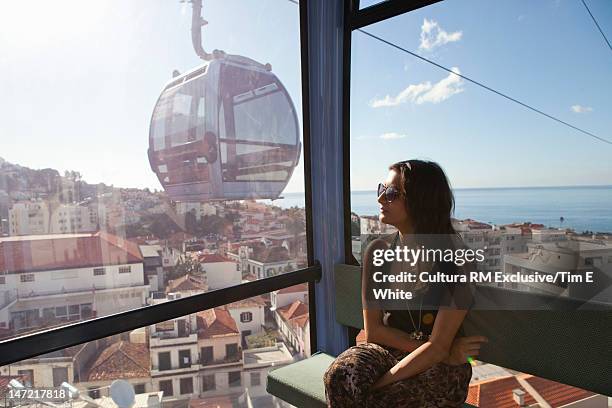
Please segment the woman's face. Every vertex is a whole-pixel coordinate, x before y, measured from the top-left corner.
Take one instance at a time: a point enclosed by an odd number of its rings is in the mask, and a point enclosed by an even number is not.
[[[384,191],[378,198],[379,208],[380,206],[379,220],[384,223],[392,225],[397,227],[408,222],[408,216],[405,199],[403,196],[399,196],[391,202],[387,202]],[[399,174],[394,170],[390,170],[384,184],[388,187],[392,186],[399,191]]]

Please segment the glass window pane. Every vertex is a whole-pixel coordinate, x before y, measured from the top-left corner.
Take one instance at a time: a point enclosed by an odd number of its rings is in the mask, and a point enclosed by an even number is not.
[[[307,266],[303,166],[301,160],[301,75],[299,9],[293,2],[245,5],[238,1],[206,5],[201,16],[210,23],[202,28],[205,50],[225,50],[226,56],[206,63],[191,49],[191,3],[171,3],[155,0],[146,7],[129,2],[116,7],[101,3],[91,9],[76,1],[39,6],[42,17],[33,22],[30,10],[19,3],[3,8],[0,18],[0,45],[7,56],[0,65],[3,87],[0,96],[2,147],[0,162],[0,338],[7,338],[71,322],[94,318],[267,277]],[[185,328],[157,326],[161,333],[178,332]]]
[[[485,255],[476,262],[479,270],[524,276],[547,275],[560,271],[584,271],[594,269],[602,276],[612,272],[605,260],[612,248],[612,168],[608,165],[609,145],[526,108],[459,76],[470,78],[570,124],[609,140],[612,128],[610,87],[600,85],[608,82],[610,51],[581,2],[454,1],[448,0],[363,28],[364,30],[410,52],[404,52],[357,30],[352,35],[351,88],[351,218],[352,251],[359,263],[372,236],[394,236],[398,228],[423,234],[435,233],[435,220],[447,220],[469,248]],[[502,282],[482,283],[509,290],[588,301],[612,303],[608,283],[591,285]],[[497,381],[512,372],[479,361],[473,371],[472,384]],[[444,194],[448,189],[441,175],[426,181],[426,174],[437,175],[429,161],[437,162],[447,176],[454,199],[454,212]],[[612,10],[606,1],[590,1],[591,10],[600,21],[609,20]],[[403,196],[377,192],[378,183],[396,183],[404,173]],[[409,159],[412,167],[403,166],[390,173],[389,165]],[[558,388],[585,397],[581,390],[557,383]],[[477,386],[470,390],[478,401]],[[361,8],[378,2],[360,2]],[[542,388],[544,381],[533,380]],[[444,70],[424,59],[449,69]]]
[[[68,348],[9,365],[0,367],[0,376],[14,378],[25,384],[31,384],[39,388],[56,386],[65,381],[77,388],[82,394],[95,398],[97,403],[107,406],[109,385],[117,379],[127,380],[134,388],[137,400],[162,397],[163,406],[192,406],[216,402],[220,405],[241,401],[237,406],[267,407],[276,405],[266,391],[266,377],[269,371],[310,356],[310,341],[308,308],[303,296],[308,286],[304,284],[181,317],[165,322]],[[245,311],[253,313],[253,322],[240,322],[240,315]],[[158,331],[158,326],[175,327],[174,332]]]
[[[360,0],[359,3],[360,10],[361,9],[366,8],[370,6],[379,4],[384,2],[388,0]]]

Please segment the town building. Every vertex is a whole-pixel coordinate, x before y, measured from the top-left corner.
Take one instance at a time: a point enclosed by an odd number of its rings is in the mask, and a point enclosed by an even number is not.
[[[125,380],[132,385],[136,394],[140,394],[154,391],[151,378],[151,362],[148,345],[144,343],[134,343],[123,340],[118,340],[99,350],[87,365],[85,371],[81,375],[80,382],[75,384],[81,389],[86,389],[90,398],[98,398],[108,394],[107,386],[115,380]]]
[[[149,288],[144,282],[143,258],[138,246],[131,241],[106,233],[45,235],[0,238],[0,329],[8,329],[14,334],[65,322],[105,315],[140,307],[146,304]]]
[[[236,262],[229,258],[218,254],[203,254],[198,256],[198,261],[200,262],[209,290],[214,290],[240,284],[242,280],[242,276]]]

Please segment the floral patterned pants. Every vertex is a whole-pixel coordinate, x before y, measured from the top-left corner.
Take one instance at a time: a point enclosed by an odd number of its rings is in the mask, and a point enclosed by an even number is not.
[[[418,375],[392,383],[372,391],[368,389],[392,367],[409,353],[392,348],[371,343],[364,343],[347,349],[337,357],[325,373],[324,380],[328,408],[358,407],[373,408],[419,408],[462,407],[467,396],[472,370],[470,363],[458,365],[436,364]]]

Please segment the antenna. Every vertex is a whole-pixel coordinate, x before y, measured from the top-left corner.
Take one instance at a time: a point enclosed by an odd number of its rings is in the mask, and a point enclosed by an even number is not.
[[[112,399],[117,405],[120,408],[130,408],[134,405],[135,399],[135,393],[133,388],[130,383],[124,380],[116,380],[111,383],[110,390],[110,395]]]

